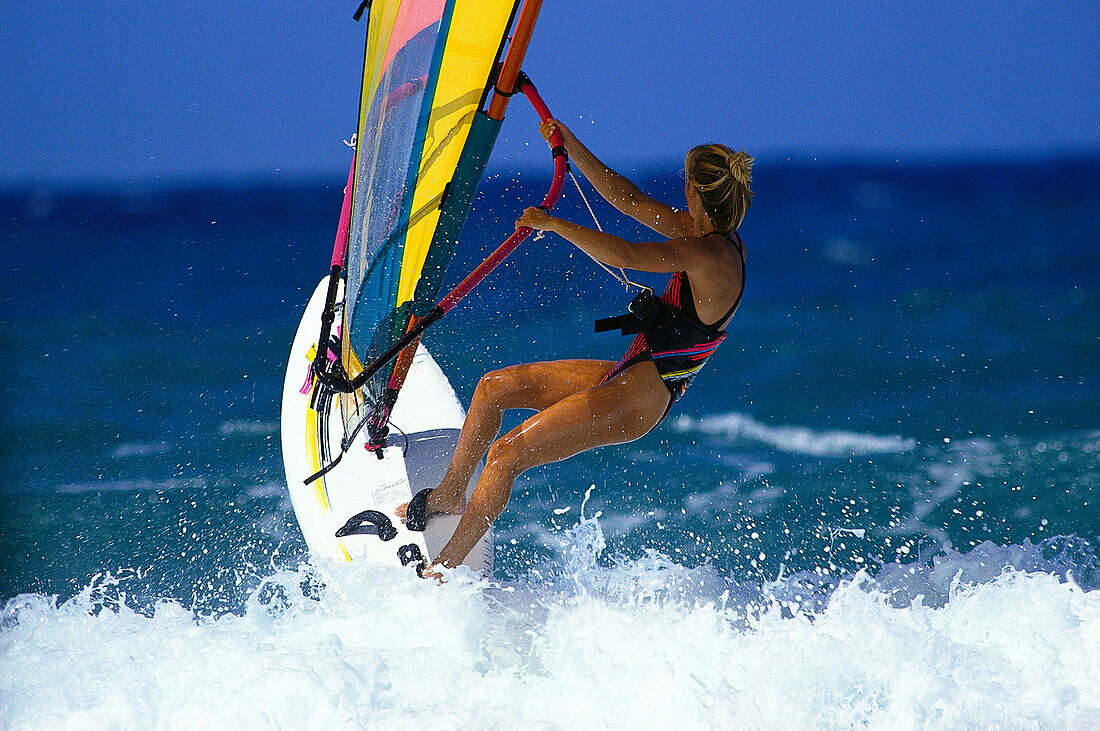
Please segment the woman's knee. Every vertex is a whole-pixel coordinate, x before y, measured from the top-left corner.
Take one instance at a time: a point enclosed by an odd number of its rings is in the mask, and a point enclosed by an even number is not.
[[[503,374],[503,370],[495,370],[484,374],[479,380],[475,389],[473,398],[490,402],[495,402],[507,387],[506,378]]]
[[[530,384],[526,383],[515,365],[489,372],[482,376],[475,389],[474,398],[484,401],[502,408],[512,408],[514,402]]]
[[[504,509],[509,501],[514,481],[519,474],[516,470],[515,454],[511,445],[502,444],[499,440],[490,447],[486,457],[486,463],[479,480],[478,489],[490,488],[483,492],[482,497],[486,502],[490,515],[490,522],[496,518]]]
[[[514,479],[525,470],[522,463],[522,452],[511,438],[505,436],[494,442],[486,455],[486,468],[495,472],[507,478]]]

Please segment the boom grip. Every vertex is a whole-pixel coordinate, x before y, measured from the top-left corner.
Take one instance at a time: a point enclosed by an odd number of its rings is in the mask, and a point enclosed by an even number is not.
[[[521,244],[534,230],[528,227],[520,227],[500,246],[448,294],[437,305],[444,315],[448,312]],[[555,149],[554,160],[554,172],[551,186],[539,207],[549,212],[558,201],[563,190],[567,168],[567,156],[564,152],[563,141],[560,133],[556,130],[552,133],[550,142]],[[519,90],[527,97],[542,121],[546,121],[552,118],[550,111],[530,80],[523,76],[521,80]]]

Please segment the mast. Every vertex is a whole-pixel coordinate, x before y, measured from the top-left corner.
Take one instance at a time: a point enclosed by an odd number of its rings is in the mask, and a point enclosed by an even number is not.
[[[490,118],[497,120],[503,120],[509,99],[513,95],[527,49],[529,45],[543,0],[524,0],[519,15],[514,33],[497,80],[487,113]]]

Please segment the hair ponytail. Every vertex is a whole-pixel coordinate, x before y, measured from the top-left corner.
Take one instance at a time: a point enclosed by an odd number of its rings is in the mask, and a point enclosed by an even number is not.
[[[751,190],[753,158],[743,151],[735,152],[726,146],[718,144],[708,144],[693,148],[686,157],[685,164],[688,180],[700,195],[704,209],[715,227],[725,232],[737,230],[754,196]]]

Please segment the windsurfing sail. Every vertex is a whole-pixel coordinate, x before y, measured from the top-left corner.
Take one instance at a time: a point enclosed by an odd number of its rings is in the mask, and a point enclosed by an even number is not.
[[[319,452],[324,465],[304,482],[309,485],[335,467],[365,426],[365,448],[382,457],[391,412],[423,331],[449,311],[533,231],[521,226],[455,288],[437,302],[439,290],[511,96],[522,91],[543,121],[552,115],[520,67],[543,0],[429,0],[375,0],[360,7],[370,10],[355,157],[345,193],[320,330],[304,394],[316,378],[321,383],[311,398],[313,411],[328,414],[324,402],[338,398],[344,435],[339,453]],[[550,135],[555,175],[540,206],[549,211],[559,199],[566,174],[566,152],[559,132]],[[498,64],[513,18],[519,14],[504,60]],[[339,310],[341,319],[335,339],[329,336]],[[342,282],[345,297],[337,301]]]
[[[405,335],[413,319],[421,318],[432,308],[501,123],[480,111],[518,3],[514,0],[376,0],[370,5],[351,200],[351,217],[345,270],[346,286],[341,332],[341,362],[348,377],[353,379]],[[349,430],[371,413],[383,425],[401,377],[395,360],[385,364],[341,404],[345,425]]]

